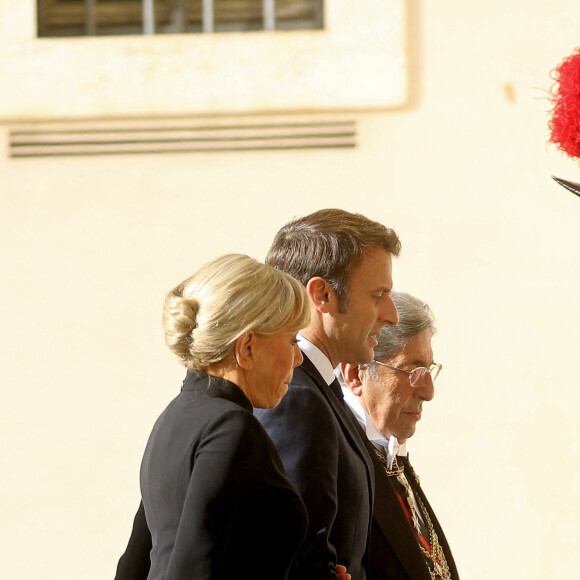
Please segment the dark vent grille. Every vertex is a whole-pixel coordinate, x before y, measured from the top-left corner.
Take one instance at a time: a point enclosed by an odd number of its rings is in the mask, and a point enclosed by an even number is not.
[[[319,117],[265,118],[223,118],[217,119],[176,119],[115,122],[106,121],[46,123],[39,122],[33,125],[22,125],[11,128],[9,150],[12,158],[39,157],[169,153],[305,149],[338,148],[351,148],[356,146],[356,124],[355,120],[335,119],[323,119]]]

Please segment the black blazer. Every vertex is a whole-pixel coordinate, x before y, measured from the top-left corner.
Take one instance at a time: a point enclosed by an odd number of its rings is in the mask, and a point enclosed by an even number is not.
[[[370,550],[370,568],[372,580],[430,580],[431,577],[426,566],[424,556],[419,547],[416,535],[407,518],[389,478],[384,471],[384,467],[376,453],[371,453],[375,469],[375,499]],[[404,464],[406,477],[416,496],[420,497],[427,510],[444,552],[453,579],[458,580],[459,577],[452,554],[442,529],[421,487],[416,481],[407,458],[397,457],[398,461]],[[372,451],[371,443],[368,450]]]
[[[289,482],[276,449],[263,428],[253,415],[251,403],[237,386],[225,380],[212,377],[208,384],[208,374],[189,370],[180,394],[170,404],[156,422],[146,448],[141,469],[141,488],[146,522],[138,519],[137,538],[142,544],[127,551],[141,558],[122,573],[117,572],[117,578],[130,578],[131,573],[144,574],[148,568],[143,562],[143,541],[148,541],[142,523],[150,530],[151,542],[149,580],[226,579],[247,575],[262,580],[285,579],[293,557],[306,531],[307,521],[306,510],[298,494]]]
[[[296,368],[288,392],[276,408],[267,410],[254,409],[254,412],[276,445],[290,480],[300,493],[308,510],[309,524],[307,535],[292,565],[290,577],[297,580],[323,580],[336,578],[335,564],[345,565],[354,580],[367,579],[367,556],[374,490],[374,475],[372,463],[354,418],[344,403],[340,388],[336,382],[329,387],[310,360],[305,355],[302,365]]]

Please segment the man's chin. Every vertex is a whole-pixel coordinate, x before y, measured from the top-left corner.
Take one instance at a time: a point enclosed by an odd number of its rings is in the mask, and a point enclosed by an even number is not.
[[[398,442],[401,443],[405,442],[408,439],[412,437],[415,433],[415,428],[409,428],[400,433],[400,436],[396,435]]]
[[[367,349],[366,348],[364,352],[361,352],[361,355],[365,355],[360,358],[364,359],[359,361],[359,364],[366,363],[370,363],[374,358],[374,347],[370,347],[372,348]]]
[[[374,357],[374,352],[373,348],[367,345],[362,345],[356,350],[353,349],[350,353],[343,353],[340,362],[352,364],[363,364],[368,363],[372,361]]]

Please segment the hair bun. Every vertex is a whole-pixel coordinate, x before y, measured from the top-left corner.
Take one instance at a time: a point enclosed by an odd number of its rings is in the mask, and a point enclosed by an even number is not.
[[[199,309],[199,302],[194,298],[190,298],[180,297],[180,298],[176,305],[177,316],[182,320],[183,324],[189,327],[187,331],[189,333],[197,327],[197,316]]]
[[[167,345],[183,362],[190,358],[193,341],[192,333],[197,326],[197,316],[199,309],[199,303],[195,298],[185,297],[171,291],[166,297],[163,318],[165,333],[165,341]]]
[[[288,328],[295,332],[309,324],[310,308],[307,293],[300,283],[288,275],[242,254],[228,254],[214,259],[202,266],[196,273],[173,289],[166,297],[164,312],[165,343],[185,366],[207,372],[229,362],[224,362],[233,352],[237,339],[249,330],[261,334],[274,334]]]

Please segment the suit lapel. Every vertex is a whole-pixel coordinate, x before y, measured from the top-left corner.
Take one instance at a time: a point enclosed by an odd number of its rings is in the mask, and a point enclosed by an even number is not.
[[[414,474],[414,470],[407,458],[403,458],[402,460],[405,465],[405,473],[414,493],[420,497],[428,513],[438,538],[440,544],[444,552],[447,563],[453,578],[459,578],[458,572],[449,546],[443,531],[421,487],[417,481]]]
[[[338,399],[306,354],[303,353],[303,362],[301,367],[310,377],[320,390],[323,395],[329,403],[341,426],[345,435],[350,442],[352,447],[358,452],[365,465],[367,473],[367,479],[369,483],[369,495],[371,503],[371,514],[373,511],[373,502],[375,494],[375,489],[374,484],[375,480],[373,464],[368,452],[365,442],[367,441],[366,436],[362,432],[356,420],[342,399]]]
[[[418,545],[417,539],[400,504],[397,494],[384,470],[384,466],[374,451],[369,441],[376,475],[376,484],[375,507],[373,516],[385,539],[392,548],[409,577],[415,580],[429,580],[430,576],[424,561],[424,557]]]

